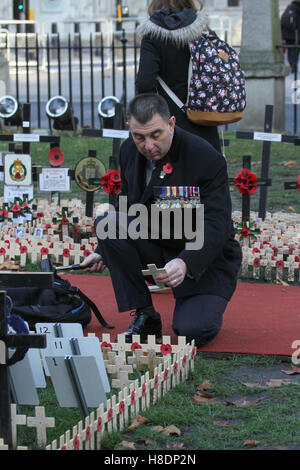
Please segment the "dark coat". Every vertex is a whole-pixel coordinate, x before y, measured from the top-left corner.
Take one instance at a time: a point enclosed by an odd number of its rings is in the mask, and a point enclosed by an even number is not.
[[[281,18],[281,27],[282,39],[288,44],[294,44],[296,37],[296,30],[298,30],[298,43],[300,44],[300,1],[293,1],[288,5]],[[286,13],[289,15],[286,17]]]
[[[234,238],[233,224],[231,218],[231,200],[229,190],[226,161],[223,156],[204,140],[175,126],[175,133],[169,153],[160,161],[153,173],[149,185],[145,188],[145,170],[146,160],[144,156],[139,153],[135,144],[131,137],[122,144],[120,153],[121,185],[121,195],[128,197],[128,204],[142,203],[149,207],[154,201],[153,186],[196,186],[200,187],[201,202],[204,206],[204,244],[201,250],[185,250],[185,241],[171,240],[153,241],[163,246],[166,259],[169,260],[178,257],[186,262],[189,271],[195,279],[186,279],[181,285],[174,289],[174,297],[181,297],[198,294],[209,294],[221,296],[229,300],[236,288],[237,276],[241,261],[241,249],[239,244]],[[173,166],[173,171],[161,180],[160,175],[163,165],[168,162]]]
[[[197,135],[205,139],[213,145],[216,149],[220,151],[220,145],[218,131],[217,127],[197,126],[190,122],[185,115],[169,97],[157,82],[157,75],[161,77],[182,102],[186,103],[188,86],[188,70],[190,58],[189,46],[188,45],[189,41],[199,38],[206,26],[207,18],[199,13],[198,16],[192,9],[188,9],[181,12],[176,12],[170,9],[162,9],[155,12],[146,22],[142,23],[138,29],[138,33],[142,37],[139,68],[136,80],[136,88],[138,93],[143,93],[153,91],[157,91],[167,100],[171,114],[175,116],[177,125],[188,131]]]

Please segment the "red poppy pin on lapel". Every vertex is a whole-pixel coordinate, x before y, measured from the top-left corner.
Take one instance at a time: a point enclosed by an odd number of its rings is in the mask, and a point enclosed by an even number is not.
[[[164,177],[168,174],[170,174],[172,173],[174,168],[173,167],[171,163],[169,162],[167,162],[163,167],[161,173],[160,172],[160,177],[161,179],[166,178]]]

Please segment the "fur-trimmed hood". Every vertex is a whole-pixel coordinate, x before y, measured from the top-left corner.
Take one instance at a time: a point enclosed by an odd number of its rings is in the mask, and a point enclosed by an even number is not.
[[[139,37],[149,36],[155,39],[174,42],[177,46],[182,46],[200,37],[203,32],[207,29],[208,21],[208,17],[206,13],[196,12],[192,8],[181,11],[177,11],[169,8],[165,8],[154,11],[150,18],[141,23],[137,30]]]

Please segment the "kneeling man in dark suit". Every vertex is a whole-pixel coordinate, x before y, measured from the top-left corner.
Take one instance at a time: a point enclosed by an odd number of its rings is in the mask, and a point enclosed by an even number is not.
[[[80,264],[87,272],[102,272],[107,265],[110,273],[118,306],[120,312],[135,310],[134,318],[125,333],[127,342],[131,342],[132,336],[139,334],[142,342],[151,333],[161,338],[162,332],[161,316],[153,307],[150,291],[145,282],[142,270],[147,268],[147,264],[155,264],[166,271],[156,276],[156,281],[170,287],[176,300],[172,326],[176,335],[185,336],[188,342],[194,339],[197,346],[201,347],[213,339],[221,329],[223,313],[235,290],[242,257],[240,245],[234,238],[226,161],[223,156],[204,140],[183,130],[175,125],[175,117],[171,116],[166,101],[158,95],[151,93],[136,96],[130,103],[128,113],[128,123],[131,136],[121,145],[120,156],[121,188],[117,209],[96,218],[95,227],[99,243],[97,249]]]

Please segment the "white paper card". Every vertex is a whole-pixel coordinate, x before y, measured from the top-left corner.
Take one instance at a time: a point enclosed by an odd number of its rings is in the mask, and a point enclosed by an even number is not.
[[[40,140],[40,136],[35,134],[13,134],[14,142],[39,142]]]
[[[103,137],[111,138],[115,138],[126,139],[129,137],[129,131],[123,130],[105,129],[103,129],[102,133]]]
[[[69,168],[43,168],[41,173],[39,175],[39,183],[40,191],[70,191],[70,178],[68,175]]]
[[[13,203],[15,197],[19,197],[22,201],[24,196],[22,195],[27,194],[29,200],[33,199],[33,185],[27,186],[16,186],[4,185],[4,202],[9,203]]]
[[[282,135],[280,134],[270,133],[254,132],[254,140],[266,141],[277,142],[281,142],[282,138]]]

